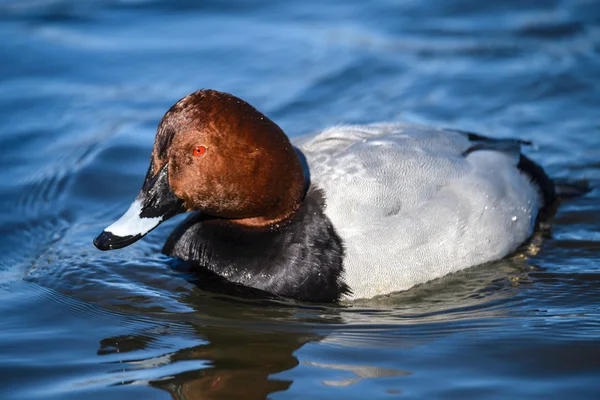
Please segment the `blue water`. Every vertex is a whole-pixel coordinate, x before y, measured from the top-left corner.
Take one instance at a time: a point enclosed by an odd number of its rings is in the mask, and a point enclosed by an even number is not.
[[[0,8],[0,398],[7,399],[233,399],[273,399],[482,398],[598,398],[600,387],[600,4],[596,0],[532,1],[289,1],[95,0],[2,0]],[[355,304],[324,306],[236,299],[201,291],[171,260],[159,254],[162,244],[179,219],[167,222],[138,244],[105,254],[92,247],[92,238],[124,211],[142,186],[157,123],[171,103],[202,87],[232,92],[262,110],[292,136],[339,124],[390,120],[426,123],[474,131],[498,137],[519,137],[536,143],[526,152],[556,178],[587,179],[594,189],[590,194],[562,204],[551,225],[510,259],[467,270],[401,293]]]

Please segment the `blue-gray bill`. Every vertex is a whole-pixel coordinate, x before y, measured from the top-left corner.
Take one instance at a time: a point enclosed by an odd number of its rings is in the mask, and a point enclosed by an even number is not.
[[[103,251],[123,248],[137,241],[155,228],[162,222],[179,213],[184,212],[183,201],[174,195],[170,187],[168,177],[168,163],[153,177],[147,178],[139,194],[124,215],[104,230],[93,242],[98,249]]]

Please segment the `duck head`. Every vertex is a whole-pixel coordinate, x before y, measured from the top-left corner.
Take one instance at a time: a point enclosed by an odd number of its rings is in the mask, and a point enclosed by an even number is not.
[[[94,241],[94,245],[101,250],[117,249],[130,245],[141,238],[164,221],[179,213],[198,211],[209,217],[228,219],[232,223],[251,228],[264,229],[291,217],[301,204],[305,185],[303,170],[299,158],[286,135],[277,125],[245,101],[229,94],[211,90],[200,90],[185,97],[170,108],[159,124],[148,170],[141,191],[125,214],[101,233]]]

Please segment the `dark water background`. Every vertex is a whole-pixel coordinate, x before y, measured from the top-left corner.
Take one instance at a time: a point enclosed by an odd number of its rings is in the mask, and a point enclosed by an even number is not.
[[[361,399],[392,398],[598,398],[600,394],[600,28],[600,3],[594,0],[534,1],[293,1],[2,0],[0,10],[0,399],[258,398]],[[92,246],[92,238],[126,209],[141,186],[158,121],[172,103],[200,87],[229,91],[247,100],[276,121],[291,136],[337,124],[398,120],[466,129],[500,137],[518,137],[535,141],[528,153],[556,177],[587,178],[595,189],[590,194],[562,205],[540,247],[540,236],[521,255],[443,278],[404,293],[346,306],[314,306],[234,299],[201,291],[175,263],[158,253],[175,220],[165,224],[143,240],[121,251],[101,253]]]

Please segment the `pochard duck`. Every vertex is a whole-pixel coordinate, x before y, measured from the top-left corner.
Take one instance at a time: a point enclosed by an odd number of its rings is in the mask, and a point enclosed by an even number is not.
[[[245,101],[229,94],[211,90],[200,90],[179,100],[162,118],[157,131],[149,167],[141,191],[127,212],[93,240],[99,250],[119,249],[135,242],[166,220],[179,213],[194,212],[168,236],[163,253],[219,275],[230,282],[285,297],[324,302],[363,298],[399,291],[469,267],[505,257],[531,236],[539,218],[550,211],[555,201],[554,184],[539,166],[521,154],[522,140],[494,139],[468,132],[397,123],[339,126],[290,141],[280,127]]]

